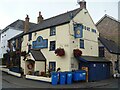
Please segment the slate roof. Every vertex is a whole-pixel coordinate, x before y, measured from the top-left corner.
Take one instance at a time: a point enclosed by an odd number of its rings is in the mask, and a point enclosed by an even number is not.
[[[8,40],[8,41],[16,39],[23,36],[24,34],[24,32],[23,32],[19,34]]]
[[[96,27],[105,17],[106,19],[106,17],[118,23],[120,23],[120,20],[118,20],[113,17],[106,14],[96,23]]]
[[[29,31],[30,32],[28,33],[33,32],[45,29],[45,28],[49,28],[50,27],[59,25],[70,22],[71,20],[71,18],[75,17],[77,13],[78,13],[82,10],[79,8],[76,9],[65,13],[64,13],[50,18],[45,20],[36,26],[36,28],[33,28],[33,29]]]
[[[26,34],[38,31],[42,30],[46,28],[49,28],[50,27],[59,25],[64,24],[70,22],[71,18],[75,17],[77,13],[78,13],[83,9],[77,8],[77,9],[64,13],[50,18],[48,19],[42,20],[44,21],[39,24],[30,23],[30,28],[28,33],[22,33],[12,38],[12,39],[20,37]],[[17,20],[16,22],[18,22],[22,24],[22,26],[17,25],[22,29],[24,29],[24,27],[21,27],[24,25],[20,22],[25,22],[21,20]],[[12,26],[16,25],[15,22],[14,22]]]
[[[110,62],[110,61],[104,58],[100,57],[88,56],[81,56],[78,58],[77,59],[84,62]]]
[[[19,20],[17,20],[6,27],[1,31],[3,32],[10,28],[22,31],[24,30],[24,25],[25,21],[21,20],[17,19]],[[30,25],[30,30],[34,28],[37,24],[29,22],[31,23],[29,23]]]
[[[36,61],[46,61],[46,58],[45,57],[40,50],[32,50],[34,49],[30,50],[31,53],[35,60]]]
[[[119,54],[120,56],[120,47],[118,47],[118,46],[114,41],[106,39],[100,36],[99,39],[100,41],[110,53],[117,54]]]

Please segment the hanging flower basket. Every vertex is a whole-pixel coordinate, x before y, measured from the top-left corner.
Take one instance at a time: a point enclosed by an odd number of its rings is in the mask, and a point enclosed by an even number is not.
[[[19,49],[17,48],[16,50],[16,54],[20,54],[21,53]]]
[[[73,51],[74,57],[78,57],[82,55],[82,51],[78,49],[74,49]]]
[[[58,48],[55,50],[55,54],[58,56],[64,56],[65,54],[65,53],[64,49],[60,48]]]
[[[27,52],[26,54],[26,51],[22,51],[24,52],[21,52],[21,56],[26,56]]]

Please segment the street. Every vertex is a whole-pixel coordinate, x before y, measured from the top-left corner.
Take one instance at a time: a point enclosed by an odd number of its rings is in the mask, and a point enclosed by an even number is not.
[[[8,89],[13,88],[111,88],[115,89],[116,88],[117,90],[118,86],[118,79],[113,79],[113,78],[106,80],[99,81],[95,82],[87,82],[89,83],[83,82],[76,82],[76,83],[74,82],[73,84],[69,85],[65,84],[67,85],[58,85],[60,84],[56,85],[53,85],[49,83],[41,82],[39,81],[27,80],[24,78],[20,78],[13,76],[9,75],[6,73],[2,72],[2,88],[10,88]]]

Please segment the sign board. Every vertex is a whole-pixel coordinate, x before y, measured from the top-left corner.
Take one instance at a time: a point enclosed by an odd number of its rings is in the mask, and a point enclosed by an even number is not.
[[[32,47],[33,49],[37,49],[48,48],[48,40],[47,39],[43,39],[40,35],[35,42],[34,40],[32,43]]]
[[[74,37],[77,38],[82,38],[83,36],[83,25],[81,24],[74,24]]]

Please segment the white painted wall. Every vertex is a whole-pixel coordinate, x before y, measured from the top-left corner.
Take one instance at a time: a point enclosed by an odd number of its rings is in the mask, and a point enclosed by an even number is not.
[[[36,61],[35,64],[35,71],[40,71],[38,72],[45,71],[45,62],[43,61]]]
[[[73,68],[71,68],[71,70],[74,69],[78,69],[78,61],[74,58],[73,53],[73,49],[80,49],[82,51],[82,55],[85,56],[98,56],[98,41],[99,33],[91,17],[90,16],[88,11],[84,9],[81,11],[73,18],[73,20],[72,22],[72,19],[70,25],[69,23],[70,31],[70,50],[71,64],[74,64],[75,67]],[[80,23],[85,26],[90,27],[90,30],[90,31],[83,29],[83,37],[81,38],[77,38],[75,39],[73,35],[74,35],[73,24],[73,21],[74,21],[75,22]],[[81,49],[80,46],[80,39],[83,39],[84,41],[84,49]],[[91,30],[91,29],[95,29],[96,31],[96,33],[93,33]],[[74,59],[74,63],[73,61]],[[88,13],[85,13],[86,12]]]
[[[7,31],[2,32],[1,37],[1,51],[3,52],[0,52],[1,56],[0,58],[3,58],[3,54],[5,54],[7,49],[8,41],[10,39],[19,34],[23,32],[23,31],[12,29],[8,28],[10,29],[5,30]]]
[[[36,32],[37,33],[35,36],[35,33],[32,33],[32,40],[30,42],[32,45],[32,41],[37,41],[35,40],[39,37],[37,36],[42,36],[44,40],[45,39],[48,39],[48,48],[42,49],[41,50],[41,51],[44,55],[46,57],[47,63],[46,61],[47,67],[46,69],[48,69],[49,65],[49,62],[56,62],[56,69],[60,67],[61,69],[61,71],[69,71],[74,69],[78,69],[78,61],[74,58],[73,53],[73,49],[76,49],[80,47],[80,38],[75,39],[73,35],[74,35],[73,24],[72,20],[69,24],[59,25],[61,26],[56,26],[56,35],[54,36],[50,36],[50,30],[49,28]],[[81,49],[83,53],[83,55],[90,56],[98,56],[98,40],[99,32],[95,33],[91,32],[92,31],[83,30],[83,38],[82,38],[85,42],[85,49]],[[74,18],[74,21],[77,22],[82,23],[82,24],[87,26],[93,29],[97,30],[97,29],[90,16],[89,13],[86,13],[85,15],[86,10],[83,9],[83,10],[78,13]],[[51,41],[56,41],[56,48],[60,48],[58,47],[64,48],[65,52],[65,56],[61,57],[55,55],[54,51],[49,51],[50,40]],[[28,41],[28,35],[25,35],[24,38],[24,40],[22,44],[22,51],[27,51],[28,47],[27,45]],[[74,65],[74,67],[70,67],[72,66],[73,63]],[[74,40],[74,44],[73,42]],[[36,68],[38,68],[37,66]]]
[[[0,59],[2,56],[2,50],[1,45],[2,47],[1,42],[1,30],[0,32]]]

